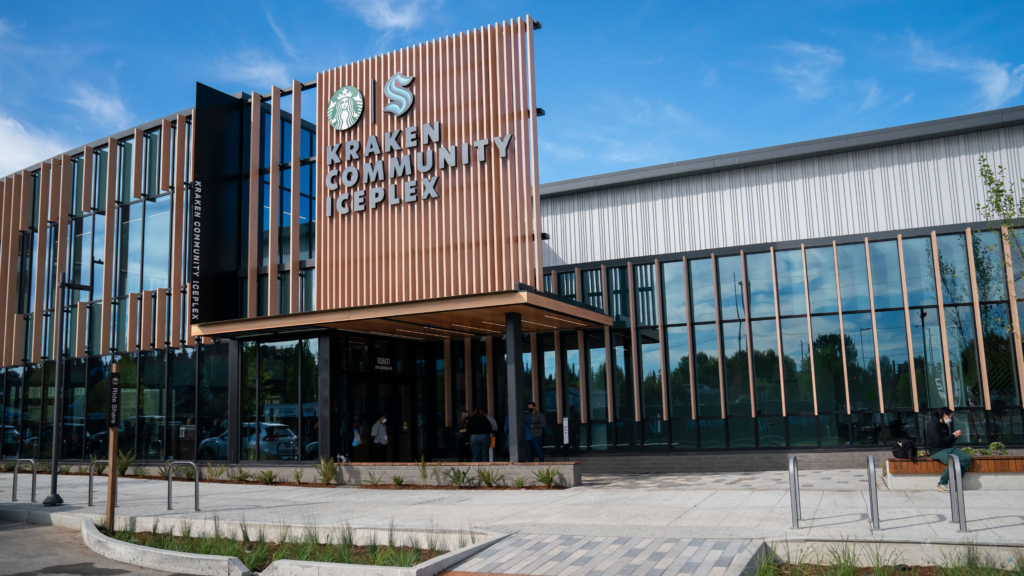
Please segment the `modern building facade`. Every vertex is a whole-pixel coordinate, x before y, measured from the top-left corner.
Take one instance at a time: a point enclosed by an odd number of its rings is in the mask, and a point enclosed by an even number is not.
[[[370,424],[387,413],[389,461],[455,458],[461,413],[478,406],[502,422],[532,399],[548,417],[547,450],[575,455],[740,450],[858,449],[920,435],[931,410],[950,405],[971,443],[1024,444],[1021,402],[1024,374],[1020,335],[1021,270],[1001,222],[982,222],[978,159],[984,156],[1016,182],[1024,173],[1024,107],[539,185],[532,38],[540,24],[526,17],[322,72],[316,80],[260,93],[227,95],[199,84],[195,106],[67,152],[0,180],[0,275],[3,459],[49,456],[55,415],[62,424],[61,457],[76,461],[107,453],[106,388],[113,363],[120,367],[124,400],[117,442],[143,460],[308,461],[324,456],[368,461]],[[58,303],[60,275],[90,290],[69,290]],[[498,452],[508,456],[507,431],[499,430]],[[57,362],[63,362],[63,383],[55,388]]]

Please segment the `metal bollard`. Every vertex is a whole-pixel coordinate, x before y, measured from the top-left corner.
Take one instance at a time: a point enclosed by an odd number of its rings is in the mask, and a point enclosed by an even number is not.
[[[94,467],[97,464],[109,464],[108,460],[96,460],[91,462],[88,471],[88,506],[93,506],[93,489]]]
[[[26,462],[30,463],[32,470],[31,493],[31,502],[35,504],[36,500],[37,470],[35,459],[18,459],[15,463],[13,482],[12,503],[17,501],[18,474],[20,467],[20,463]]]
[[[789,460],[789,480],[791,499],[792,529],[800,529],[801,510],[799,480],[799,470],[796,456],[791,456]]]
[[[965,533],[969,532],[966,519],[964,493],[962,475],[962,469],[960,461],[955,455],[950,454],[948,460],[948,467],[950,471],[949,478],[950,482],[949,487],[951,506],[951,523],[959,523],[959,528],[958,532]]]
[[[872,455],[867,455],[867,460],[869,491],[869,522],[871,531],[880,530],[880,521],[878,507],[877,482],[875,471],[875,462]]]
[[[172,485],[173,471],[174,467],[179,465],[186,466],[184,465],[192,466],[195,472],[194,478],[195,490],[195,511],[200,511],[199,504],[199,470],[197,466],[194,462],[182,461],[178,461],[170,464],[168,471],[168,485],[167,508],[168,510],[172,510]]]

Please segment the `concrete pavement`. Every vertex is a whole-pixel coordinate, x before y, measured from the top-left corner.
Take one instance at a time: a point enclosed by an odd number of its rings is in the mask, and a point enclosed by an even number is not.
[[[960,535],[949,521],[949,496],[937,491],[891,492],[878,482],[882,533],[871,534],[867,520],[867,493],[854,484],[837,482],[865,475],[863,471],[828,471],[832,480],[809,480],[813,475],[805,471],[802,493],[803,517],[801,530],[791,530],[789,492],[768,481],[758,482],[754,473],[751,486],[707,488],[667,486],[618,488],[613,486],[583,487],[553,491],[485,491],[371,490],[352,487],[322,488],[250,485],[200,484],[202,512],[192,511],[192,486],[175,482],[175,511],[166,511],[166,482],[121,478],[119,515],[146,518],[218,518],[223,521],[245,521],[249,523],[339,525],[386,528],[392,521],[399,528],[477,529],[505,533],[606,537],[704,539],[797,539],[810,538],[926,541],[975,541],[1024,544],[1024,491],[967,491],[966,506],[970,534]],[[65,513],[98,515],[103,513],[106,480],[99,477],[96,482],[96,508],[86,508],[86,477],[63,476],[60,492],[67,503],[59,509]],[[40,504],[28,504],[27,475],[19,483],[20,503],[0,502],[0,511],[45,510]],[[12,475],[0,473],[0,499],[9,500]],[[46,496],[41,484],[39,500]],[[623,483],[637,479],[624,476]]]

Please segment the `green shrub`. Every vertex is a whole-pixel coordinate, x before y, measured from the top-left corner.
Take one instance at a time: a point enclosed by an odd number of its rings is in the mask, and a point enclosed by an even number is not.
[[[444,473],[450,484],[458,488],[469,486],[471,482],[468,468],[464,470],[457,468],[451,468],[450,470]]]
[[[277,482],[277,477],[273,470],[263,470],[257,474],[257,480],[261,483],[266,485],[270,485]]]
[[[218,465],[217,467],[213,467],[210,462],[207,462],[206,469],[206,475],[207,479],[220,479],[227,471],[227,466],[224,464]]]
[[[544,485],[545,487],[549,488],[553,487],[556,482],[558,475],[558,470],[551,467],[544,468],[546,469],[533,472],[534,477],[537,482]]]
[[[102,464],[97,464],[93,466],[94,474],[102,475],[107,468],[107,464],[100,463]],[[92,463],[97,461],[97,458],[94,456],[90,458],[90,466]]]
[[[526,486],[527,482],[527,478],[519,476],[515,479],[513,483],[516,488],[522,489]]]
[[[369,472],[369,480],[363,480],[364,483],[374,486],[380,485],[383,479],[382,475],[378,477],[373,472]]]
[[[313,465],[314,471],[319,482],[325,484],[330,484],[334,483],[337,476],[337,469],[332,461],[326,457],[321,457],[320,460]]]
[[[59,473],[62,474],[70,474],[71,470],[71,466],[70,465],[66,465],[64,466],[60,466],[59,469]]]
[[[146,466],[139,464],[135,464],[132,468],[132,474],[137,477],[141,478],[145,476],[147,471]]]
[[[304,474],[304,470],[300,468],[293,471],[293,478],[296,485],[300,485],[302,481]]]
[[[118,454],[117,471],[119,477],[124,477],[129,469],[135,461],[136,458],[133,450],[129,450],[127,454],[119,450]]]
[[[51,471],[51,464],[49,460],[37,462],[36,470],[38,474],[49,474]],[[25,466],[29,466],[26,463]]]
[[[194,480],[196,471],[192,466],[179,466],[176,468],[176,472],[179,478],[182,477],[190,481]]]
[[[253,474],[250,472],[245,470],[242,466],[238,466],[233,473],[230,478],[235,481],[244,483],[245,482],[253,480]]]
[[[3,470],[6,472],[12,472],[15,468],[16,464],[13,460],[3,461]]]
[[[169,477],[170,471],[170,462],[160,465],[157,469],[157,474],[160,478],[165,479]]]
[[[417,465],[421,478],[422,484],[426,486],[428,475],[427,468],[427,464],[425,460],[425,456],[421,455],[421,458]]]
[[[488,487],[493,487],[501,484],[504,479],[504,475],[499,475],[495,470],[484,468],[482,468],[477,471],[477,480],[485,486]]]

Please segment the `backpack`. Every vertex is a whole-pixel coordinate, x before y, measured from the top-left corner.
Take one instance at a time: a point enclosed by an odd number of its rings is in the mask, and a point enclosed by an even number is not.
[[[915,463],[917,460],[917,448],[914,442],[910,439],[904,438],[904,439],[892,442],[892,453],[895,458],[902,459],[908,459]]]

